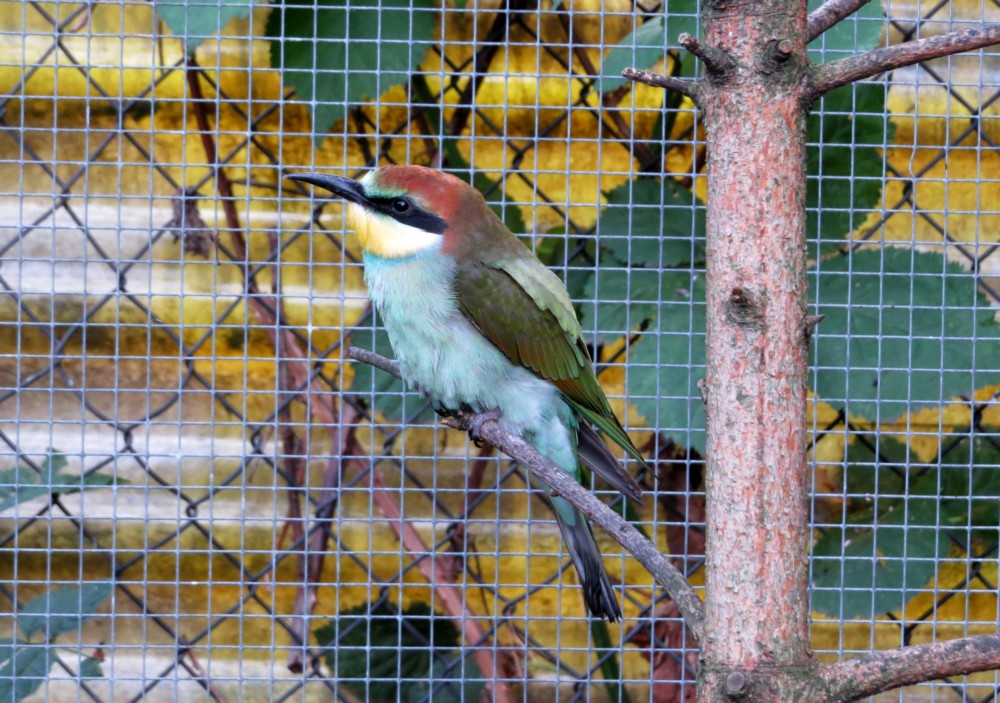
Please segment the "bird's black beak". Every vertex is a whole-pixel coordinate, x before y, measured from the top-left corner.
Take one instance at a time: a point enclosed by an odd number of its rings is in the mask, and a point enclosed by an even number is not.
[[[370,200],[366,195],[360,183],[352,179],[333,175],[313,173],[306,173],[302,174],[287,174],[286,178],[314,185],[329,191],[341,197],[350,202],[356,203],[370,208],[372,204]]]

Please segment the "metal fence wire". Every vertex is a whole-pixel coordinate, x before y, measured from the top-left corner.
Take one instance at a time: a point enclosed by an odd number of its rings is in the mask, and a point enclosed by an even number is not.
[[[439,165],[473,182],[570,288],[614,407],[652,461],[644,510],[630,514],[698,584],[704,548],[699,380],[703,371],[699,222],[703,215],[705,144],[694,108],[653,89],[614,84],[613,47],[627,66],[666,59],[677,71],[697,70],[677,49],[677,33],[697,27],[694,1],[555,3],[400,0],[314,4],[108,2],[0,3],[0,605],[1,700],[479,700],[486,678],[503,677],[521,699],[693,701],[697,652],[672,605],[637,564],[599,534],[610,574],[624,586],[624,622],[607,626],[589,619],[555,524],[515,463],[439,425],[425,402],[380,372],[345,361],[350,344],[392,355],[366,300],[358,249],[335,204],[280,176],[287,171],[317,170],[354,176],[391,162]],[[821,324],[812,346],[815,383],[837,376],[809,410],[814,480],[813,647],[825,659],[997,629],[1000,372],[994,320],[1000,287],[999,54],[982,51],[899,70],[817,104],[810,133],[813,310],[859,323]],[[997,0],[891,0],[812,46],[829,60],[868,42],[898,42],[1000,18]],[[912,687],[881,700],[997,701],[1000,681],[994,672]],[[977,375],[956,392],[949,378],[962,377],[967,349]],[[891,378],[903,386],[901,409],[886,403]],[[657,29],[653,59],[636,23]],[[643,273],[669,304],[657,311]],[[620,496],[597,485],[598,493],[624,511]],[[909,328],[887,313],[903,309]]]

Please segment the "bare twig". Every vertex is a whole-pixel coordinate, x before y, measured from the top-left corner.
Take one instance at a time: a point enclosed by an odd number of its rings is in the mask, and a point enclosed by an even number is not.
[[[431,557],[417,560],[418,570],[432,586],[432,591],[455,622],[456,626],[464,632],[467,641],[475,647],[474,655],[484,678],[492,689],[492,700],[496,703],[513,703],[514,697],[508,686],[497,673],[502,668],[497,660],[498,650],[490,646],[477,622],[466,607],[461,587],[443,580],[450,570],[440,557]],[[402,518],[398,502],[389,492],[379,472],[373,467],[369,473],[373,499],[401,543],[410,555],[416,559],[420,556],[432,554],[419,534],[410,522]]]
[[[696,101],[696,85],[686,80],[646,70],[631,68],[625,68],[621,74],[626,79],[652,86],[674,91],[684,95]]]
[[[186,656],[189,661],[189,665],[191,670],[202,685],[204,686],[210,697],[218,703],[228,703],[226,698],[212,683],[208,675],[187,639],[182,636],[178,641],[184,648],[181,656]]]
[[[349,455],[355,453],[355,438],[357,411],[350,404],[344,404],[340,414],[341,427],[327,426],[331,439],[330,455],[324,473],[323,485],[315,519],[318,524],[313,528],[308,541],[308,551],[304,544],[297,566],[299,585],[294,609],[293,626],[302,643],[308,643],[309,633],[307,628],[308,620],[318,601],[317,590],[322,581],[322,575],[328,543],[328,532],[326,525],[331,519],[339,498],[340,479]],[[289,651],[288,669],[296,674],[304,671],[303,648],[294,648]]]
[[[208,164],[213,169],[228,228],[229,228],[236,242],[237,235],[242,242],[242,237],[237,210],[230,183],[225,171],[218,161],[216,146],[204,107],[205,100],[200,83],[200,68],[194,56],[188,56],[186,74],[191,94],[193,111]],[[241,254],[245,255],[245,245]]]
[[[703,61],[709,73],[721,74],[731,70],[735,65],[734,60],[723,50],[717,47],[703,44],[691,34],[685,32],[679,35],[679,42],[683,48]]]
[[[294,673],[302,673],[305,668],[303,645],[309,642],[309,617],[315,608],[328,539],[322,524],[314,530],[308,541],[304,539],[303,514],[301,508],[302,487],[307,484],[307,467],[303,455],[307,452],[303,440],[294,432],[290,401],[295,397],[293,375],[285,349],[292,345],[297,346],[295,338],[286,330],[279,330],[273,337],[278,373],[279,397],[279,428],[284,454],[283,461],[289,485],[287,517],[277,544],[280,549],[285,533],[290,527],[294,542],[300,546],[296,558],[296,572],[298,587],[292,619],[293,634],[297,644],[289,649],[287,668]],[[327,426],[332,438],[333,449],[324,475],[323,490],[316,517],[319,522],[330,520],[335,506],[342,468],[343,446],[352,444],[356,413],[353,407],[346,406],[340,417],[342,427]],[[276,232],[269,235],[272,262],[271,291],[272,297],[271,306],[279,322],[285,319],[283,301],[280,295],[279,241]],[[305,386],[307,375],[300,385]]]
[[[820,678],[828,685],[823,701],[853,701],[904,686],[955,676],[1000,669],[1000,635],[985,635],[929,644],[910,646],[822,666],[819,671]]]
[[[704,605],[683,575],[661,554],[657,548],[629,523],[528,443],[504,430],[497,422],[489,420],[481,424],[480,433],[481,437],[529,469],[552,489],[553,493],[564,498],[600,526],[642,564],[677,604],[695,638],[701,640],[704,616]],[[349,352],[350,357],[399,377],[399,363],[367,350],[351,348]],[[446,420],[446,425],[467,432],[471,415],[460,412],[456,417]]]
[[[835,88],[891,70],[931,59],[985,47],[1000,43],[1000,22],[970,29],[907,42],[824,64],[814,69],[812,84],[809,96],[814,99]]]
[[[839,22],[857,11],[872,0],[828,0],[808,15],[807,24],[807,43],[815,39]]]
[[[69,33],[77,33],[89,24],[91,18],[92,8],[94,4],[96,4],[97,0],[93,0],[86,4],[85,8],[76,21],[65,30]]]

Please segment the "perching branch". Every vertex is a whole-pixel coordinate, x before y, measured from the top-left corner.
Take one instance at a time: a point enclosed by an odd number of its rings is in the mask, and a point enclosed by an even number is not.
[[[674,91],[696,100],[696,86],[691,82],[672,76],[657,73],[652,71],[633,68],[625,68],[621,73],[622,77],[637,82]]]
[[[480,426],[480,436],[516,460],[549,486],[555,493],[568,501],[602,528],[640,562],[667,592],[677,605],[695,639],[701,642],[704,617],[704,605],[680,571],[673,566],[652,543],[630,524],[524,440],[509,433],[495,421],[487,420]],[[367,350],[352,348],[347,352],[351,358],[400,377],[399,363]],[[462,431],[468,430],[472,414],[460,413],[445,421],[449,426]]]
[[[839,22],[857,11],[872,0],[828,0],[807,16],[807,43],[811,42]]]
[[[811,89],[808,94],[814,99],[835,88],[897,68],[936,58],[973,50],[1000,43],[1000,24],[994,23],[970,29],[926,38],[878,49],[859,55],[824,64],[814,69]]]
[[[985,635],[929,644],[910,646],[835,663],[821,667],[818,674],[827,685],[824,701],[854,701],[896,688],[949,677],[1000,669],[1000,635]]]

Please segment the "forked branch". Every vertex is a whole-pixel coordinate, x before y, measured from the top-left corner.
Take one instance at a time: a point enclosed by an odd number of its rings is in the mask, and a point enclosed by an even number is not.
[[[828,63],[814,69],[810,96],[814,99],[838,87],[894,69],[936,58],[973,50],[1000,43],[1000,24],[995,23],[969,29],[903,43]]]
[[[704,617],[704,605],[680,571],[669,562],[654,545],[620,515],[615,512],[525,441],[507,432],[496,421],[488,420],[480,426],[480,436],[517,461],[552,488],[553,492],[567,500],[602,528],[640,562],[667,592],[677,605],[695,639],[701,642]],[[351,358],[399,377],[399,363],[367,350],[351,348],[348,353]],[[462,431],[469,430],[471,414],[460,413],[446,422],[449,426]]]
[[[895,650],[878,652],[871,655],[824,666],[819,669],[819,676],[826,685],[825,701],[853,701],[905,686],[961,675],[1000,669],[1000,635],[985,635],[929,644],[908,646]]]

